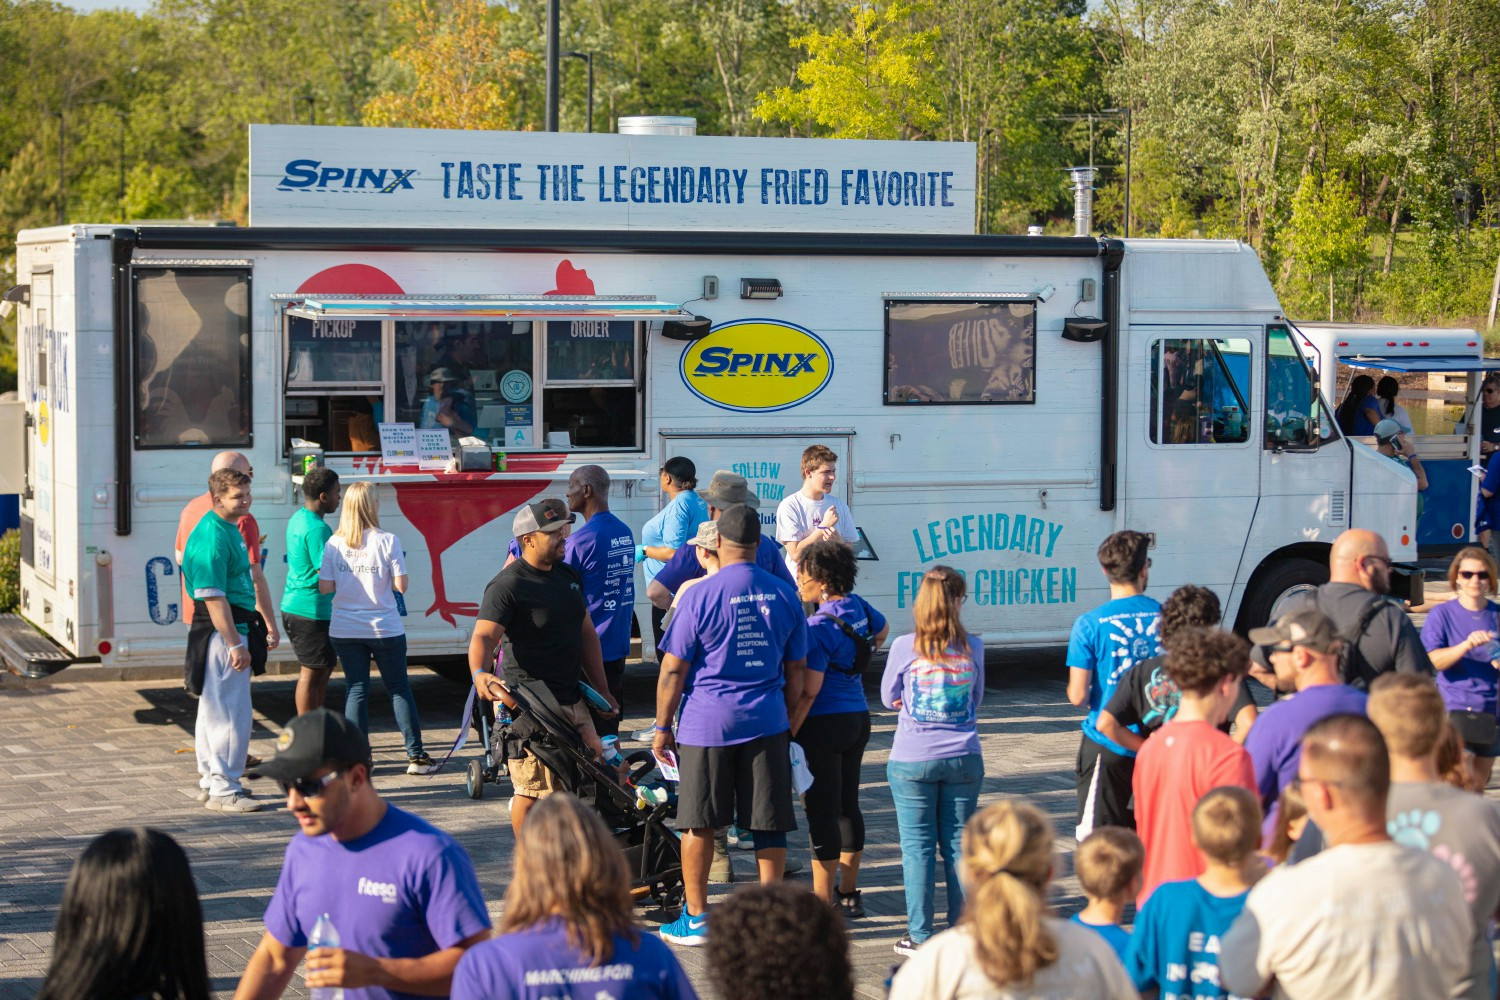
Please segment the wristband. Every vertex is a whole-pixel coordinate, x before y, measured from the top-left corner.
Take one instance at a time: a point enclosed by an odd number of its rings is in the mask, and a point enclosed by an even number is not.
[[[653,724],[653,729],[657,732],[671,732],[672,728],[670,725],[666,726],[661,726]]]

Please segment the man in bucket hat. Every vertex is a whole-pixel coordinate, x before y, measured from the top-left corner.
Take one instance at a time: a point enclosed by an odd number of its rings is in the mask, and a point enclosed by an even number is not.
[[[1249,630],[1250,641],[1266,648],[1274,672],[1277,690],[1295,692],[1291,697],[1275,703],[1259,716],[1243,744],[1251,757],[1264,812],[1263,843],[1269,843],[1276,828],[1276,805],[1282,790],[1297,777],[1302,737],[1315,724],[1328,716],[1340,713],[1365,714],[1366,694],[1340,682],[1339,654],[1342,643],[1333,621],[1313,606],[1286,613],[1270,626]]]
[[[235,996],[241,1000],[281,997],[306,954],[308,988],[362,989],[358,995],[370,998],[446,993],[455,967],[465,949],[490,937],[490,921],[471,861],[457,841],[418,817],[385,802],[370,783],[371,749],[361,730],[342,715],[320,708],[293,718],[279,737],[275,756],[250,775],[273,778],[285,793],[287,806],[302,830],[287,847],[280,877],[264,918],[266,931],[246,966]],[[309,949],[314,927],[323,913],[330,917],[341,946]]]
[[[487,585],[471,637],[468,654],[471,676],[480,697],[516,707],[507,689],[538,681],[546,686],[566,720],[576,727],[583,741],[598,754],[601,744],[579,685],[584,679],[609,702],[611,716],[618,713],[618,704],[608,690],[599,636],[587,608],[581,574],[564,560],[569,529],[576,517],[562,500],[549,498],[522,506],[515,516],[512,529],[521,549],[520,557],[508,563]],[[514,792],[510,821],[517,832],[534,802],[562,788],[557,779],[529,750],[523,758],[507,761]],[[492,673],[496,648],[504,637],[510,640],[504,663],[505,684]]]
[[[673,597],[685,581],[704,576],[706,572],[699,563],[692,546],[684,545],[667,562],[648,586],[647,596],[655,606],[667,610],[671,605]],[[726,510],[741,506],[756,510],[759,506],[759,500],[750,488],[746,478],[726,470],[718,470],[713,475],[707,488],[698,491],[708,505],[710,521],[717,521]],[[774,574],[795,589],[796,583],[787,567],[782,549],[769,536],[762,534],[754,554],[754,563]]]

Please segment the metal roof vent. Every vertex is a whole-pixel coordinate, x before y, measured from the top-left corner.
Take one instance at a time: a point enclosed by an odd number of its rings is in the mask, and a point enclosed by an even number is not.
[[[695,117],[687,116],[638,115],[617,117],[617,130],[618,134],[643,135],[671,135],[688,136],[696,134],[697,124]]]
[[[1075,236],[1088,236],[1092,228],[1093,189],[1094,169],[1090,167],[1075,167],[1069,169],[1073,179],[1074,193]]]

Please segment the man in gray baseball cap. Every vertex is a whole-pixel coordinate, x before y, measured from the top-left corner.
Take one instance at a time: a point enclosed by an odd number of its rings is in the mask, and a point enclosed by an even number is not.
[[[647,597],[657,608],[668,609],[677,590],[687,581],[704,576],[706,572],[700,564],[693,546],[683,545],[648,584]],[[728,470],[718,470],[713,474],[707,487],[698,492],[708,504],[710,521],[717,522],[724,512],[735,507],[745,507],[754,512],[760,501],[746,478]],[[795,580],[786,564],[782,548],[767,534],[762,534],[757,544],[754,562],[795,588]]]
[[[524,505],[516,513],[512,528],[520,547],[520,557],[509,562],[487,585],[468,648],[469,668],[479,697],[517,707],[511,691],[528,684],[543,684],[585,743],[596,750],[600,741],[579,685],[584,680],[610,703],[608,717],[618,713],[618,703],[609,692],[598,633],[588,612],[580,572],[565,561],[568,530],[575,518],[563,500],[547,498]],[[525,757],[507,762],[515,794],[511,809],[512,828],[518,831],[529,809],[539,799],[561,789],[556,778],[529,750]],[[493,672],[496,648],[505,637],[510,640],[504,663],[504,684]]]

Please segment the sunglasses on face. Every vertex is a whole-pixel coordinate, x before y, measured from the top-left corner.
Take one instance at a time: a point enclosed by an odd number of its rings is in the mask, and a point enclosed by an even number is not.
[[[303,778],[289,782],[278,779],[278,783],[284,796],[294,789],[304,798],[320,797],[328,785],[344,773],[340,770],[335,770],[319,778]]]
[[[1458,571],[1458,577],[1465,580],[1477,578],[1484,580],[1490,580],[1491,574],[1486,570],[1484,571]]]

